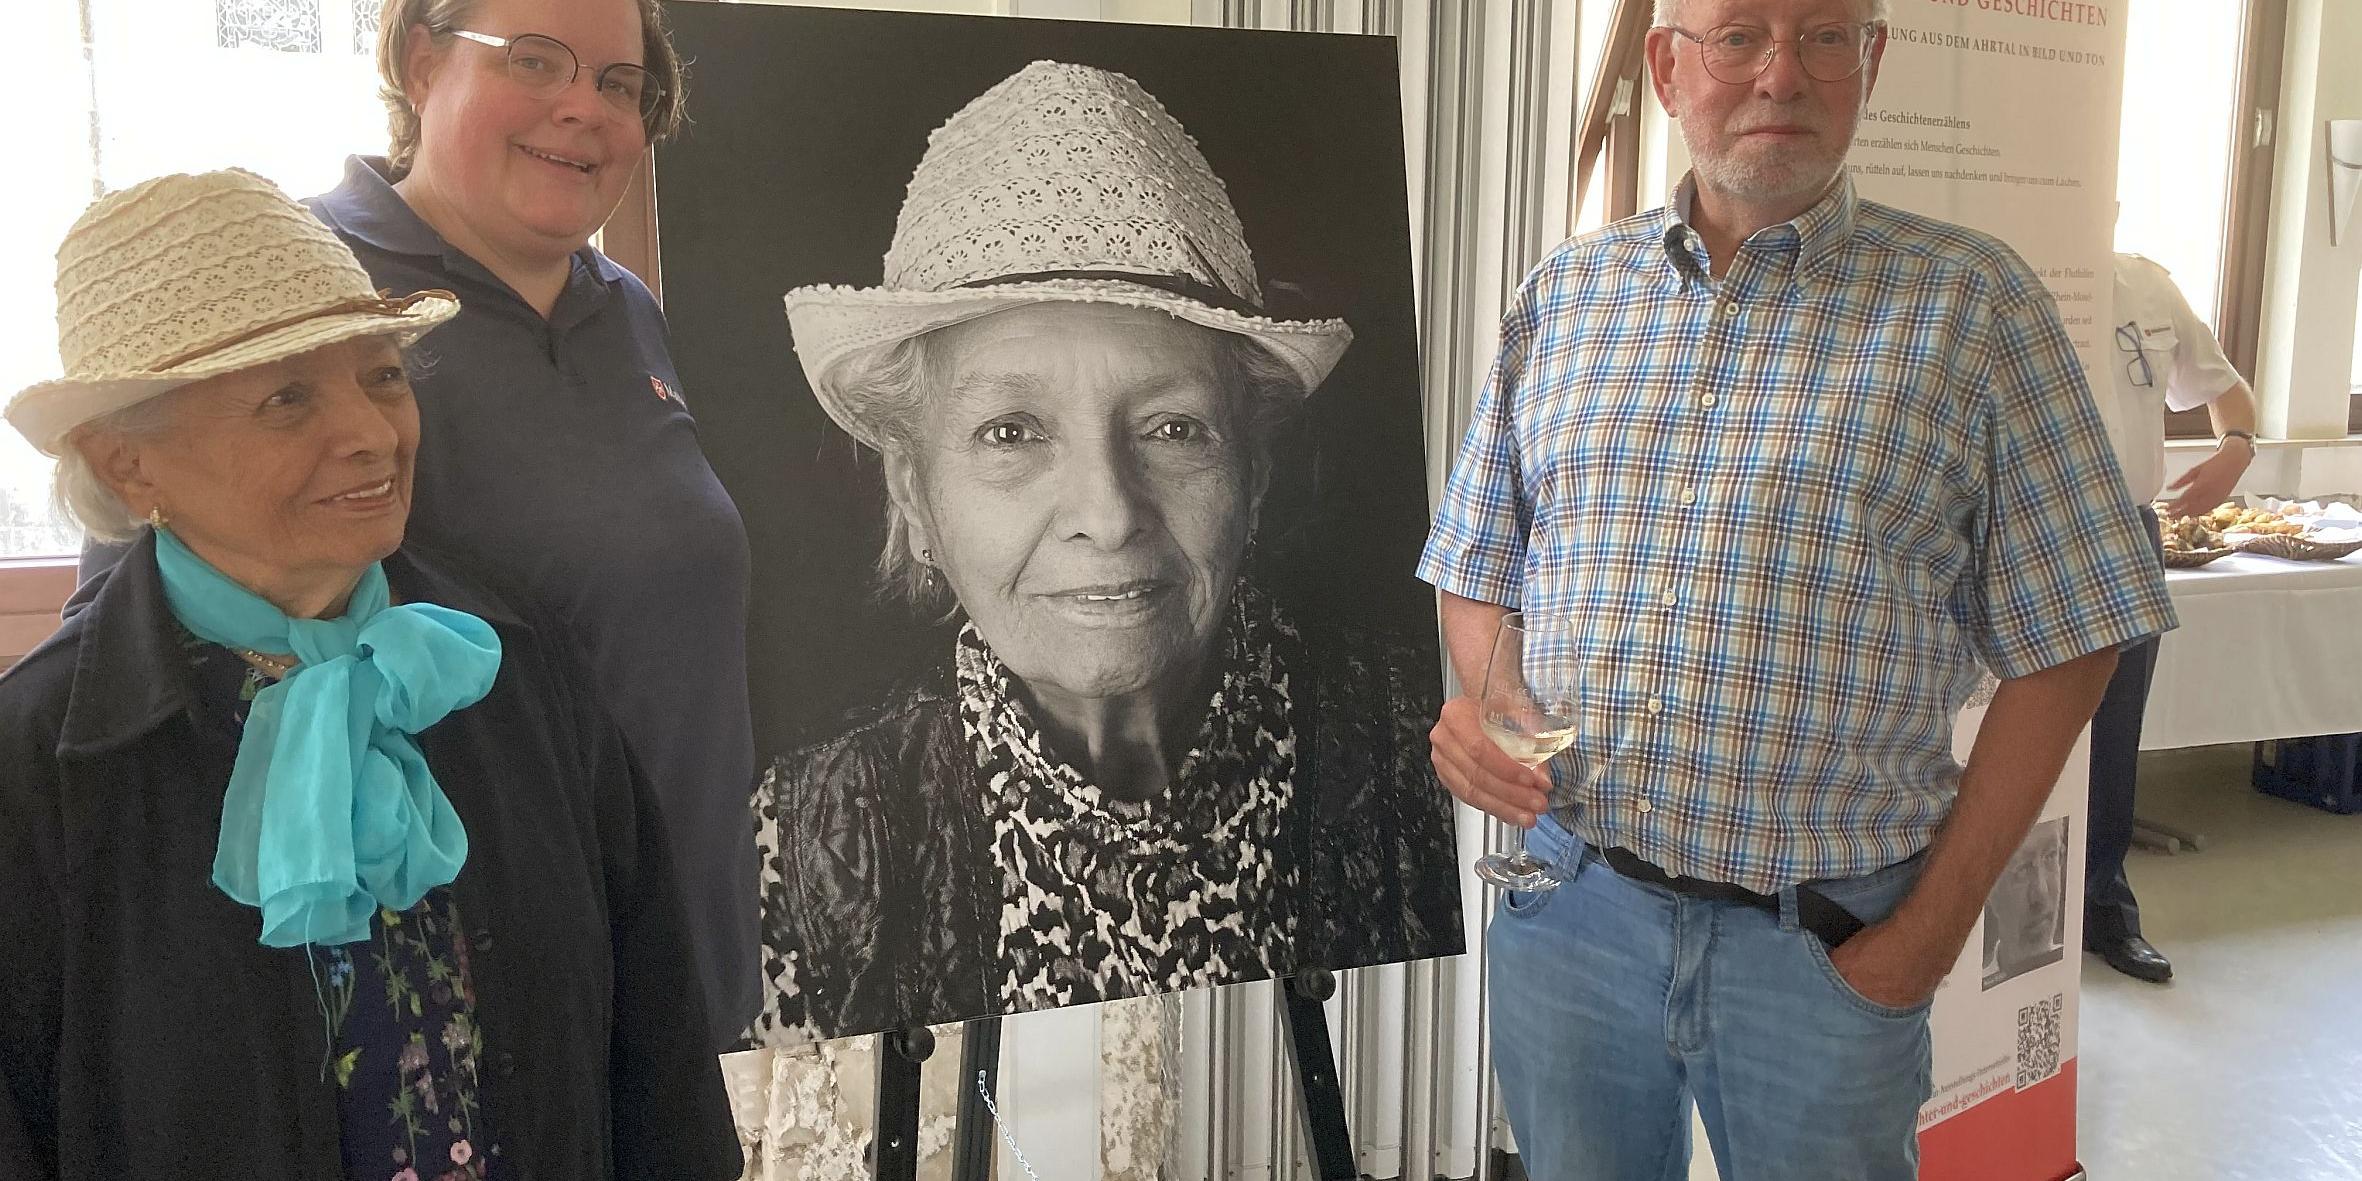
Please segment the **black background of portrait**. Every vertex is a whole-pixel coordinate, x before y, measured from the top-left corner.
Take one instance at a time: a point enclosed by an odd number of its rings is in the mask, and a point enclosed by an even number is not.
[[[1034,59],[1050,59],[1116,70],[1140,82],[1194,137],[1234,200],[1263,281],[1300,287],[1302,307],[1274,300],[1276,315],[1345,317],[1357,339],[1276,452],[1253,571],[1299,619],[1314,614],[1381,627],[1433,651],[1433,592],[1412,577],[1428,514],[1395,42],[1385,38],[675,1],[669,11],[679,49],[690,63],[689,127],[657,155],[662,288],[676,363],[707,454],[743,513],[753,553],[753,609],[749,624],[755,737],[760,760],[881,693],[903,673],[948,651],[950,634],[879,601],[870,570],[884,533],[878,460],[828,420],[810,393],[794,354],[782,294],[816,282],[875,287],[905,188],[932,131],[968,102]]]

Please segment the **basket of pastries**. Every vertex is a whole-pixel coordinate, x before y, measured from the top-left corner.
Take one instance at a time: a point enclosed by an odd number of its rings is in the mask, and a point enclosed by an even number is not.
[[[2347,520],[2355,514],[2351,506],[2335,503],[2281,501],[2268,498],[2258,505],[2250,506],[2228,502],[2195,519],[2219,533],[2221,543],[2236,551],[2298,561],[2326,561],[2340,559],[2362,550],[2362,531]]]
[[[2158,510],[2164,562],[2168,568],[2193,568],[2203,566],[2233,552],[2218,530],[2208,526],[2202,516],[2177,517],[2169,514],[2160,506]]]

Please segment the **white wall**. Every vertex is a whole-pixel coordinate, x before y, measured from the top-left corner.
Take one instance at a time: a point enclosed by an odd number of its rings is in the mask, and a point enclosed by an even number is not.
[[[2304,499],[2336,496],[2350,499],[2362,495],[2362,439],[2309,444],[2266,442],[2234,491],[2239,494]],[[2169,443],[2167,457],[2168,483],[2212,453],[2213,443],[2201,441]]]

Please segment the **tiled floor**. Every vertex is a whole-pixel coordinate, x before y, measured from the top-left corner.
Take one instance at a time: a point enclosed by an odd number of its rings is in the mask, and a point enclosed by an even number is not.
[[[2362,816],[2342,817],[2260,796],[2247,786],[2247,747],[2152,753],[2143,760],[2142,813],[2211,838],[2205,852],[2168,856],[2134,851],[2130,867],[2148,935],[2174,962],[2177,978],[2167,986],[2142,985],[2085,956],[2080,1065],[2082,1159],[2093,1181],[2331,1181],[2362,1177]]]

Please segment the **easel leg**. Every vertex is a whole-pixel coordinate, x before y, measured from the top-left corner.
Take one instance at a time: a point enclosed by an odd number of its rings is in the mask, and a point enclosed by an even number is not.
[[[918,1160],[917,1143],[920,1108],[921,1066],[934,1050],[934,1037],[924,1026],[915,1026],[878,1035],[878,1077],[874,1129],[870,1149],[871,1177],[877,1181],[915,1181]]]
[[[964,1022],[952,1178],[956,1181],[991,1181],[994,1155],[993,1116],[982,1101],[985,1091],[997,1092],[997,1078],[1001,1041],[1001,1020],[996,1017]]]
[[[1290,1051],[1301,1093],[1306,1137],[1315,1176],[1320,1181],[1356,1181],[1361,1178],[1346,1117],[1330,1032],[1323,1003],[1335,992],[1334,976],[1326,970],[1312,970],[1280,982]],[[1274,1162],[1275,1175],[1286,1176],[1292,1169],[1292,1162]]]

